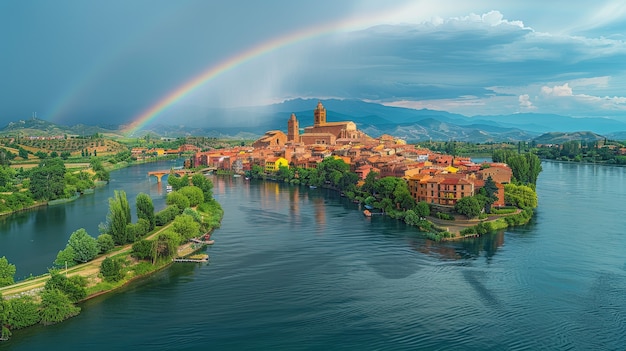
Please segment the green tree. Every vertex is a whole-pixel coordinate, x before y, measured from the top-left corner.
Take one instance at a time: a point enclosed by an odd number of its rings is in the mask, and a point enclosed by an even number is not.
[[[180,238],[187,240],[197,236],[199,233],[200,225],[193,217],[189,215],[182,214],[177,216],[172,223],[172,229],[182,237]]]
[[[505,184],[504,186],[505,194],[505,202],[512,205],[522,209],[527,208],[533,208],[537,207],[538,201],[536,192],[530,187],[525,185]]]
[[[374,193],[374,189],[379,173],[375,172],[369,172],[367,175],[361,188],[362,191],[373,195]]]
[[[11,326],[12,329],[20,329],[37,324],[40,320],[40,315],[38,305],[31,296],[25,295],[17,298],[13,298],[7,301],[8,305],[7,324]]]
[[[203,197],[204,201],[208,201],[212,199],[213,193],[213,184],[211,180],[200,174],[196,174],[192,176],[192,184],[197,187],[201,189],[203,193]]]
[[[54,158],[54,159],[42,160],[39,165],[30,172],[30,184],[29,189],[33,195],[34,198],[38,200],[52,200],[60,198],[65,194],[65,176],[66,170],[62,159]]]
[[[41,306],[40,304],[41,312],[41,324],[48,325],[57,323],[74,316],[80,313],[80,308],[74,305],[68,296],[58,289],[45,289],[41,294]]]
[[[528,177],[529,175],[528,183],[535,185],[537,181],[538,177],[542,170],[541,161],[537,155],[530,153],[526,153],[525,156],[529,169]]]
[[[151,198],[148,194],[143,193],[139,193],[136,198],[136,204],[137,214],[138,218],[147,220],[149,224],[149,230],[153,230],[155,227],[155,215],[153,202]]]
[[[86,278],[81,276],[76,276],[68,277],[56,270],[50,270],[50,279],[46,281],[45,288],[46,290],[57,289],[59,290],[68,296],[72,302],[77,302],[83,299],[88,295],[85,288],[87,284]]]
[[[74,249],[74,259],[79,262],[87,262],[95,258],[99,251],[97,240],[88,234],[85,229],[82,228],[72,233],[68,241],[68,245]]]
[[[154,251],[153,250],[154,256],[153,262],[164,260],[168,260],[175,256],[177,252],[178,247],[181,242],[181,238],[179,234],[170,230],[164,232],[159,234],[155,242]]]
[[[70,267],[74,266],[78,263],[75,258],[75,251],[73,247],[69,245],[66,245],[65,249],[61,250],[57,255],[56,260],[55,258],[54,265],[57,267]]]
[[[0,258],[0,287],[14,284],[14,276],[16,272],[16,269],[15,265],[9,263],[6,257],[4,256]]]
[[[114,258],[106,257],[101,264],[100,271],[103,277],[106,281],[113,282],[119,281],[123,278],[125,274],[124,270],[124,266],[120,258]]]
[[[409,225],[414,226],[418,225],[421,221],[420,216],[418,216],[414,210],[407,210],[404,217],[404,221]]]
[[[421,218],[424,218],[430,215],[430,207],[427,202],[423,201],[419,201],[416,205],[414,209],[415,213]]]
[[[8,327],[8,318],[9,314],[10,306],[9,302],[4,300],[0,292],[0,341],[4,341],[8,340],[11,335],[11,332]]]
[[[110,179],[110,175],[109,173],[104,167],[101,160],[98,158],[93,158],[90,160],[90,164],[92,168],[92,169],[95,173],[95,178],[102,181],[109,181]]]
[[[19,147],[18,152],[19,157],[20,157],[25,160],[28,159],[28,154],[27,150],[21,147]]]
[[[166,204],[169,205],[176,205],[181,211],[188,207],[190,207],[190,202],[188,198],[184,195],[178,192],[178,191],[174,191],[168,194],[167,195],[166,200]]]
[[[507,163],[508,165],[508,159],[511,157],[517,156],[517,153],[511,149],[494,149],[492,152],[492,158],[493,162],[503,163]]]
[[[126,230],[127,228],[127,224],[131,223],[130,208],[126,197],[126,193],[122,190],[119,191],[115,190],[113,198],[109,198],[109,212],[107,216],[107,221],[102,229],[106,233],[111,234],[116,244],[121,245],[128,242],[128,238]]]
[[[497,195],[498,189],[496,185],[491,176],[488,176],[484,183],[484,185],[481,189],[485,198],[485,209],[487,213],[491,213],[491,205],[498,199]]]
[[[168,184],[172,186],[172,189],[176,191],[185,186],[189,185],[189,179],[187,175],[181,176],[183,177],[178,177],[174,172],[172,169],[172,171],[168,176]]]
[[[112,236],[109,234],[100,234],[97,238],[97,242],[100,254],[101,253],[106,253],[110,251],[115,247],[115,243]]]
[[[183,210],[183,215],[187,215],[192,217],[196,222],[201,223],[202,223],[202,219],[200,214],[199,214],[197,210],[190,208],[185,208],[187,209]]]
[[[455,211],[460,214],[464,215],[471,219],[477,217],[481,212],[483,205],[473,196],[469,197],[460,198],[455,205]]]
[[[401,209],[406,210],[414,208],[415,204],[415,199],[411,195],[408,186],[406,182],[400,179],[400,181],[396,183],[396,186],[393,193],[394,198],[396,203]]]
[[[203,192],[199,187],[193,186],[184,186],[178,190],[179,193],[185,196],[189,199],[189,204],[191,207],[195,207],[199,204],[204,202],[204,196]]]
[[[152,259],[154,256],[154,242],[150,240],[140,240],[135,242],[132,247],[132,251],[131,255],[138,259]]]
[[[5,190],[9,190],[12,186],[16,173],[14,169],[10,167],[4,166],[0,166],[0,188],[4,188]]]

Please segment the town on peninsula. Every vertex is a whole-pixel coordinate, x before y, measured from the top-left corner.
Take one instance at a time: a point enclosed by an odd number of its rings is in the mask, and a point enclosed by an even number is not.
[[[302,128],[296,115],[292,113],[287,122],[287,133],[272,129],[253,142],[201,148],[188,137],[176,147],[159,147],[145,138],[142,145],[127,147],[97,134],[88,138],[27,136],[5,137],[2,152],[5,156],[0,186],[5,190],[0,205],[4,214],[57,202],[71,201],[109,180],[109,171],[120,167],[167,158],[184,158],[184,168],[150,172],[160,182],[167,173],[168,191],[165,210],[156,211],[148,194],[137,195],[137,220],[133,222],[125,192],[120,188],[109,201],[109,210],[99,236],[93,237],[82,228],[72,233],[65,249],[61,248],[48,274],[14,282],[15,267],[4,257],[0,258],[0,320],[3,340],[7,340],[13,330],[36,324],[53,324],[78,314],[80,310],[76,303],[121,287],[133,280],[164,268],[175,261],[205,262],[209,257],[196,253],[212,243],[211,234],[219,226],[224,211],[212,196],[213,184],[209,175],[245,177],[246,181],[273,181],[311,188],[329,188],[351,200],[366,217],[384,215],[403,221],[431,240],[466,240],[514,225],[526,224],[531,218],[538,201],[533,187],[541,170],[539,158],[531,153],[518,153],[511,149],[493,150],[493,162],[475,162],[469,157],[456,155],[453,142],[447,145],[447,153],[434,151],[427,147],[408,144],[404,140],[387,135],[374,138],[359,130],[353,121],[328,122],[326,108],[319,101],[313,113],[313,125]],[[72,158],[86,162],[71,163]],[[33,167],[24,167],[29,160]],[[48,153],[46,147],[55,149]]]

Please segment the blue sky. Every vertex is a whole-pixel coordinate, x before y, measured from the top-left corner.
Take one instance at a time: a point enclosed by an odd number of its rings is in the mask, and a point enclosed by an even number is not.
[[[298,97],[356,99],[406,107],[442,110],[473,116],[527,112],[560,114],[578,117],[610,117],[626,120],[626,4],[620,1],[429,1],[318,0],[314,2],[217,0],[128,0],[93,1],[71,0],[4,0],[0,4],[0,125],[29,117],[36,111],[39,118],[66,124],[126,123],[137,118],[141,113],[202,72],[267,42],[309,29],[322,28],[309,35],[253,57],[211,79],[164,110],[157,118],[173,121],[205,114],[210,108],[263,105]]]

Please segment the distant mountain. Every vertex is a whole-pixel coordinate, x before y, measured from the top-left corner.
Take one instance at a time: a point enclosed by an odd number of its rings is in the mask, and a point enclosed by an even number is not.
[[[374,137],[387,134],[402,138],[410,142],[433,140],[452,140],[473,142],[530,141],[544,133],[553,132],[571,133],[583,130],[606,136],[610,139],[622,140],[626,139],[626,123],[617,120],[605,118],[576,118],[558,115],[529,113],[493,116],[482,115],[469,117],[458,114],[425,109],[418,110],[384,105],[356,100],[321,99],[327,111],[327,121],[354,121],[359,129]],[[195,117],[187,118],[183,115],[176,119],[176,125],[149,125],[131,136],[140,137],[148,133],[159,136],[175,137],[190,136],[203,136],[244,139],[256,139],[269,130],[281,130],[286,132],[287,122],[291,113],[295,113],[302,128],[313,124],[313,113],[319,99],[294,99],[271,105],[235,108],[211,108],[190,107],[184,114]],[[6,134],[16,130],[22,130],[31,135],[52,135],[66,134],[89,135],[96,133],[110,133],[121,134],[119,126],[98,126],[76,125],[69,128],[38,119],[31,119],[11,123],[0,132]]]
[[[596,133],[605,134],[620,131],[626,131],[626,123],[617,120],[606,118],[576,118],[565,116],[550,114],[543,114],[521,113],[520,114],[489,116],[474,116],[470,118],[473,120],[479,120],[495,122],[502,126],[506,126],[520,128],[532,132],[541,133],[557,131],[566,132],[572,132],[584,130],[592,131]]]
[[[561,144],[568,141],[580,141],[591,142],[605,139],[605,137],[601,135],[592,132],[586,131],[582,131],[580,132],[572,132],[568,133],[564,132],[551,132],[543,134],[532,140],[538,144]]]

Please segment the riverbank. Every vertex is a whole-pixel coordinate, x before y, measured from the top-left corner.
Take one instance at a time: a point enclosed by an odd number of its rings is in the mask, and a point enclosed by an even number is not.
[[[455,220],[446,220],[430,216],[426,219],[438,229],[446,233],[450,233],[450,236],[437,236],[432,239],[440,241],[451,241],[477,237],[487,233],[505,229],[509,227],[527,224],[532,219],[534,212],[531,208],[519,209],[513,213],[492,215],[484,219],[463,219],[463,217],[458,215],[454,216]]]

